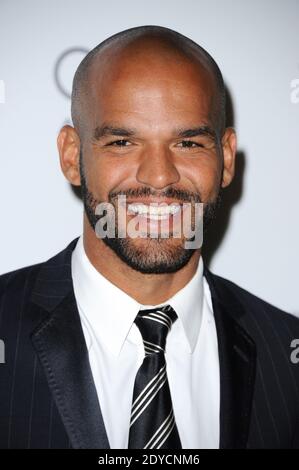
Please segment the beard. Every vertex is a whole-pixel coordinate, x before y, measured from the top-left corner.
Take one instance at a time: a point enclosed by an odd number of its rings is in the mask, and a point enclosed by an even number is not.
[[[144,274],[157,274],[174,273],[186,266],[196,251],[195,249],[188,249],[184,247],[184,238],[173,238],[175,237],[164,238],[160,236],[153,238],[148,237],[144,239],[132,238],[128,237],[122,238],[118,236],[119,229],[116,216],[115,223],[115,237],[101,237],[101,240],[125,263],[134,270]],[[81,194],[86,215],[92,229],[96,232],[96,225],[101,216],[95,215],[95,209],[100,203],[105,202],[97,199],[89,189],[84,169],[82,154],[80,154],[80,162]],[[180,203],[198,203],[202,202],[200,194],[170,187],[158,196],[173,198]],[[204,204],[203,219],[203,235],[205,235],[212,221],[215,219],[216,213],[221,201],[221,189],[220,187],[218,193],[214,201],[209,202]],[[138,202],[138,197],[147,196],[156,196],[155,192],[148,188],[139,188],[116,192],[110,192],[108,196],[108,202],[113,205],[116,211],[115,201],[118,196],[123,195],[127,197],[135,197]]]

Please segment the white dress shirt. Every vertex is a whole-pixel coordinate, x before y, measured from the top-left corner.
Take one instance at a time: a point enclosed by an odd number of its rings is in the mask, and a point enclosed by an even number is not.
[[[84,250],[83,238],[81,235],[72,255],[72,274],[74,290],[89,355],[89,359],[107,435],[111,449],[128,449],[129,424],[135,376],[144,359],[144,349],[141,335],[134,321],[140,309],[154,307],[140,304],[100,274],[90,262]],[[219,372],[218,343],[209,287],[203,275],[203,262],[201,256],[197,271],[185,287],[161,305],[169,304],[176,312],[178,317],[168,334],[165,356],[167,367],[167,373],[175,418],[183,449],[219,448],[220,383]]]

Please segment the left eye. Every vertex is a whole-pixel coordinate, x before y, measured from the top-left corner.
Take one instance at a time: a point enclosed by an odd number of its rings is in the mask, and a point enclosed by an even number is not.
[[[203,147],[203,145],[193,141],[189,140],[185,140],[179,143],[182,144],[183,149],[184,148],[188,148]]]
[[[119,139],[121,140],[117,140],[109,143],[108,145],[123,146],[128,146],[125,144],[130,144],[128,143],[130,142],[124,139]]]

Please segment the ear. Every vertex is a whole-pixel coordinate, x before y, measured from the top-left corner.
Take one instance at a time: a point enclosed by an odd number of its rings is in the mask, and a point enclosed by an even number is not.
[[[81,184],[80,177],[79,161],[80,155],[80,139],[77,132],[73,127],[69,125],[65,125],[60,131],[57,140],[57,144],[59,152],[60,159],[60,163],[62,171],[67,180],[73,185],[78,186]]]
[[[235,130],[231,127],[227,127],[222,138],[223,162],[223,168],[222,181],[221,185],[223,189],[230,184],[233,179],[235,172],[235,161],[237,144],[237,140]]]

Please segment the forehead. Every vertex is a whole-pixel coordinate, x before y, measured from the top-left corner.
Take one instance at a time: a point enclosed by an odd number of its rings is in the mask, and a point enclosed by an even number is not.
[[[162,50],[158,52],[144,48],[138,51],[131,49],[124,51],[110,51],[99,58],[91,68],[88,83],[88,113],[93,123],[109,120],[120,120],[125,119],[135,127],[139,125],[166,127],[172,123],[179,125],[187,120],[208,121],[211,115],[211,110],[216,91],[214,79],[210,71],[200,62],[183,56],[175,51]]]

